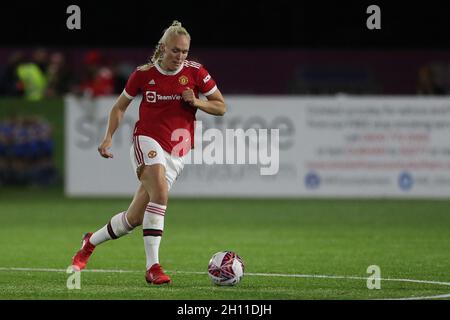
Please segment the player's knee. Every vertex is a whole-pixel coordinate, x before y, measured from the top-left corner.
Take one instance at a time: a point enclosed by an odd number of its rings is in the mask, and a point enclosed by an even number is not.
[[[143,215],[141,216],[132,216],[128,217],[128,221],[130,225],[134,228],[139,226],[142,225],[143,219]]]
[[[165,186],[161,186],[159,187],[154,189],[151,193],[151,202],[156,203],[162,205],[167,205],[168,199],[168,191],[166,187]]]
[[[168,190],[167,183],[165,179],[161,179],[156,183],[155,184],[150,193],[150,201],[161,205],[166,205],[168,201]]]
[[[140,180],[144,187],[150,194],[150,201],[159,204],[166,205],[168,198],[168,186],[167,181],[165,175],[165,170],[164,166],[160,165],[154,165],[150,166],[145,166],[140,169]]]

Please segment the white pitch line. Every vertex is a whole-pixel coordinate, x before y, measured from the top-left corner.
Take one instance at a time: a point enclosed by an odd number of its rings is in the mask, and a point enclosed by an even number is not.
[[[37,272],[60,272],[64,273],[68,270],[67,269],[63,269],[43,268],[32,268],[12,267],[0,267],[0,271],[16,271]],[[83,270],[83,272],[106,273],[135,273],[140,272],[142,271],[124,270],[118,270],[98,269],[90,269],[86,270]]]
[[[450,298],[450,294],[444,294],[443,295],[429,296],[419,297],[415,297],[397,298],[393,298],[389,300],[418,300],[435,299],[439,299]]]
[[[314,278],[337,279],[363,280],[367,280],[367,277],[351,276],[320,275],[294,274],[264,273],[245,273],[245,275],[250,276],[279,277],[302,278]],[[0,271],[16,271],[39,272],[57,272],[66,273],[68,269],[42,268],[34,268],[12,267],[0,267]],[[439,285],[450,286],[450,282],[445,282],[425,280],[407,279],[383,278],[377,278],[375,280],[401,282],[407,282]],[[81,272],[104,273],[140,273],[144,271],[132,270],[124,270],[92,269],[86,269]],[[441,295],[418,297],[395,298],[391,298],[388,300],[414,300],[437,299],[450,298],[450,293]],[[207,274],[207,272],[183,271],[167,270],[167,272],[186,274]]]

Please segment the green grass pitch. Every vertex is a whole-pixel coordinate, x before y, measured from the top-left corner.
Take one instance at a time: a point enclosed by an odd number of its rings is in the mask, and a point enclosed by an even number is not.
[[[24,191],[1,189],[0,197],[0,299],[273,299],[277,300],[324,299],[373,299],[450,296],[450,201],[422,200],[330,200],[308,199],[299,200],[241,199],[170,199],[160,254],[161,263],[172,277],[172,285],[159,287],[147,285],[144,279],[145,259],[141,228],[137,228],[131,235],[103,244],[96,249],[86,271],[81,273],[81,290],[68,290],[65,283],[70,275],[65,272],[75,251],[79,248],[82,233],[95,230],[105,224],[112,215],[127,208],[130,199],[66,199],[59,190],[28,189]],[[222,250],[234,250],[244,259],[247,272],[241,283],[233,287],[217,287],[211,283],[206,273],[207,264],[212,254]],[[381,289],[368,290],[367,285],[367,267],[371,265],[379,265],[381,273],[381,284]],[[98,269],[105,272],[91,272]]]

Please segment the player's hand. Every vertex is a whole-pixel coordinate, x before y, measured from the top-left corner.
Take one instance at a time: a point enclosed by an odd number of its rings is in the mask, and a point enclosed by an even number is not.
[[[192,106],[196,106],[197,98],[196,98],[193,90],[189,88],[182,92],[182,97],[184,101],[188,103]]]
[[[100,145],[98,148],[98,151],[102,157],[107,158],[113,158],[113,154],[108,151],[108,149],[112,146],[112,142],[111,139],[105,139]]]

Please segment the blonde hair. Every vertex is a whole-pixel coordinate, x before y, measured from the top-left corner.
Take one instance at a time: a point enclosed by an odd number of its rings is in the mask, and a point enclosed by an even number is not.
[[[168,39],[176,35],[176,36],[180,36],[182,35],[186,36],[190,41],[191,39],[190,35],[187,31],[182,25],[180,21],[174,20],[171,25],[166,29],[164,31],[163,35],[156,46],[153,54],[150,60],[151,63],[155,63],[157,61],[162,58],[162,54],[161,47],[162,44],[167,44]]]

